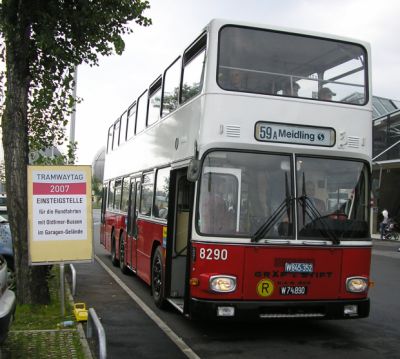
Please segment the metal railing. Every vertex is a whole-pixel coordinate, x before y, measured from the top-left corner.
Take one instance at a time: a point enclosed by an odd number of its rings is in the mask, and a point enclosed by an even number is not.
[[[76,272],[75,268],[73,264],[70,264],[69,266],[70,268],[72,280],[72,289],[71,287],[72,292],[72,296],[75,296],[76,292]]]
[[[100,359],[107,359],[106,348],[106,338],[104,329],[94,309],[89,307],[88,316],[86,336],[89,339],[91,339],[90,342],[94,342],[93,337],[94,327],[96,330],[97,337],[98,357]]]

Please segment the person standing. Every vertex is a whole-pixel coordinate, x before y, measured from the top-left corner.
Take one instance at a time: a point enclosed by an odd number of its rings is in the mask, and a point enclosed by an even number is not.
[[[384,237],[384,230],[388,222],[388,212],[385,208],[382,212],[383,219],[380,224],[380,239],[382,240],[386,239]]]

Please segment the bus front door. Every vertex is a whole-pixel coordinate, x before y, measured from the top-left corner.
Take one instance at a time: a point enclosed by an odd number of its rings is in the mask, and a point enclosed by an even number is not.
[[[139,201],[140,189],[140,178],[131,178],[130,195],[130,204],[128,216],[128,226],[127,224],[128,231],[127,242],[126,255],[126,259],[127,265],[132,271],[136,272],[137,264],[137,218]]]
[[[186,169],[177,171],[175,176],[171,176],[175,181],[173,221],[174,225],[171,233],[173,240],[168,250],[170,254],[170,288],[168,298],[171,303],[179,310],[183,312],[184,308],[184,302],[187,279],[188,247],[190,232],[190,223],[192,216],[194,187],[194,183],[188,181],[186,175]]]

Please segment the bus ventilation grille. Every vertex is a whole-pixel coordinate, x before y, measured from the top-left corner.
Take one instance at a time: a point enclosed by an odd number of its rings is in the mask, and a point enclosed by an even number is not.
[[[240,137],[240,126],[237,126],[229,125],[227,126],[226,127],[226,136],[229,137]]]
[[[355,136],[348,136],[347,143],[348,141],[348,147],[357,148],[361,147],[360,146],[360,138]]]
[[[297,306],[285,307],[268,307],[260,308],[259,317],[262,318],[278,319],[281,318],[322,318],[326,316],[326,312],[324,308],[320,306],[305,306]]]

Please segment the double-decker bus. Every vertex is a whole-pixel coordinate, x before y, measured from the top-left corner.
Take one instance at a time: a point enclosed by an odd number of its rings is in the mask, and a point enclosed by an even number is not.
[[[370,229],[370,162],[372,137],[370,56],[369,44],[360,41],[317,33],[216,19],[210,22],[196,39],[134,101],[109,128],[105,161],[101,235],[101,242],[110,253],[112,262],[124,272],[132,271],[150,286],[155,303],[161,308],[168,303],[190,318],[231,319],[296,318],[360,318],[369,316],[369,299],[371,246]]]

